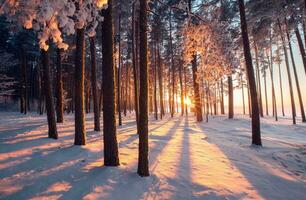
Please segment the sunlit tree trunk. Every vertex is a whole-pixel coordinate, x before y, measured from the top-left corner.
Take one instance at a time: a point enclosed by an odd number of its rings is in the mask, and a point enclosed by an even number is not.
[[[263,110],[262,97],[261,86],[260,69],[259,63],[258,50],[257,45],[255,40],[254,43],[255,56],[256,62],[256,69],[257,79],[258,83],[257,88],[258,97],[259,105],[260,116],[263,117]]]
[[[158,114],[157,99],[157,52],[156,43],[155,43],[153,52],[154,56],[154,71],[153,69],[154,73],[153,72],[154,79],[154,109],[155,119],[158,120]]]
[[[302,122],[306,122],[306,120],[304,108],[302,97],[299,81],[297,72],[296,67],[295,60],[293,55],[293,51],[292,47],[291,42],[289,31],[287,28],[286,33],[289,46],[289,50],[291,58],[293,70],[295,78],[295,80],[298,96],[300,106],[300,110],[302,119]]]
[[[306,55],[304,46],[302,40],[298,27],[297,29],[296,27],[295,32],[297,39],[300,51],[302,58],[304,68],[305,72],[306,75]]]
[[[259,145],[261,146],[262,144],[261,140],[260,125],[259,108],[257,96],[256,85],[253,66],[249,40],[248,33],[246,18],[245,13],[244,0],[238,0],[239,6],[240,15],[241,27],[241,32],[243,41],[244,53],[245,60],[246,64],[246,70],[250,89],[250,93],[252,106],[252,144]]]
[[[184,103],[185,105],[184,100],[184,91],[183,84],[182,69],[182,63],[180,63],[179,68],[179,77],[180,85],[181,93],[180,91],[181,105],[181,116],[185,115],[184,114]]]
[[[170,10],[170,16],[169,21],[170,31],[169,29],[170,35],[170,39],[169,43],[170,43],[171,61],[172,78],[172,90],[171,107],[170,105],[171,109],[171,117],[175,116],[174,115],[175,110],[174,106],[175,89],[175,70],[174,57],[173,52],[172,35],[172,23],[171,16],[172,14]]]
[[[240,75],[241,85],[242,95],[243,109],[243,113],[245,116],[246,111],[245,113],[245,100],[244,95],[245,97],[244,92],[244,87],[243,78],[242,74]]]
[[[137,127],[139,126],[139,110],[138,91],[138,81],[137,70],[138,66],[137,51],[137,45],[135,45],[135,40],[137,36],[137,33],[135,25],[135,5],[133,2],[132,11],[132,57],[133,69],[134,87],[134,102],[136,119]],[[137,40],[136,41],[137,43]]]
[[[279,20],[278,18],[278,23],[279,29],[281,33],[280,34],[282,42],[283,49],[285,57],[285,62],[287,70],[288,79],[289,85],[290,94],[291,102],[292,112],[292,116],[293,124],[296,124],[296,111],[294,97],[292,82],[290,70],[289,63],[289,59],[285,42],[285,39],[282,30],[281,25]]]
[[[186,69],[187,71],[186,67],[183,68],[184,74],[184,87],[185,95],[185,99],[187,99],[187,74]],[[185,104],[185,111],[186,117],[188,114],[188,106],[189,105]]]
[[[192,65],[193,82],[194,92],[194,96],[195,108],[196,118],[198,122],[199,122],[203,121],[202,112],[201,100],[200,95],[199,84],[198,80],[197,63],[197,59],[196,55],[193,56]]]
[[[139,147],[138,168],[137,172],[141,177],[149,176],[149,170],[148,153],[149,149],[148,142],[148,69],[147,46],[147,0],[140,0],[140,21],[139,25],[140,29],[140,49],[141,47],[139,64],[140,66],[140,84],[139,107],[139,131],[138,129],[139,137]]]
[[[118,142],[117,144],[116,129],[115,104],[115,71],[113,49],[114,40],[113,35],[112,10],[113,5],[112,0],[108,0],[108,8],[103,11],[103,15],[104,19],[102,26],[102,55],[103,53],[102,65],[103,105],[103,133],[104,155],[104,166],[119,166]]]
[[[50,72],[50,65],[49,56],[49,52],[41,49],[42,63],[44,74],[44,86],[46,106],[47,111],[48,129],[48,137],[50,138],[57,139],[58,137],[57,129],[56,125],[55,112],[54,101],[52,93],[52,84]]]
[[[268,102],[267,91],[267,87],[266,74],[266,70],[265,68],[263,73],[264,81],[264,85],[265,99],[266,114],[268,116],[269,115],[268,106]]]
[[[221,98],[220,101],[221,99],[220,105],[221,103],[221,114],[224,115],[225,114],[224,101],[224,86],[223,79],[222,77],[220,81],[221,89]]]
[[[278,117],[277,108],[276,99],[275,88],[274,84],[273,69],[272,51],[272,48],[270,48],[270,59],[267,55],[268,58],[269,66],[270,75],[271,79],[272,95],[272,103],[274,116],[276,121],[278,121]]]
[[[158,43],[157,48],[158,65],[158,71],[159,87],[159,91],[160,111],[161,109],[160,114],[160,116],[161,120],[163,116],[165,113],[164,108],[164,104],[163,97],[164,99],[163,90],[163,67],[161,61],[160,52],[160,48]]]

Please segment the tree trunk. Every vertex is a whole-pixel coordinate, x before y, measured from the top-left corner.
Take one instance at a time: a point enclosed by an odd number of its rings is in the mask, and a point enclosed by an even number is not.
[[[295,32],[297,39],[300,51],[302,58],[304,68],[305,72],[306,75],[306,55],[304,46],[302,40],[298,27],[297,29],[296,27]]]
[[[280,63],[278,64],[279,70],[279,82],[280,86],[281,100],[282,114],[284,117],[285,115],[284,109],[283,94],[282,80],[281,69],[281,64]]]
[[[293,124],[296,124],[296,111],[294,97],[292,82],[290,70],[289,64],[289,60],[285,43],[285,39],[282,30],[281,25],[279,20],[278,18],[278,23],[279,29],[281,33],[280,32],[282,43],[283,49],[285,57],[285,61],[287,70],[288,79],[290,92],[291,102],[292,112],[292,116]]]
[[[20,113],[24,114],[26,113],[25,109],[26,105],[25,100],[25,72],[24,74],[26,66],[25,61],[25,54],[23,48],[22,49],[21,55],[20,72]]]
[[[269,66],[270,75],[271,79],[272,93],[272,100],[274,115],[276,121],[278,121],[277,107],[276,102],[275,86],[274,85],[273,71],[273,67],[272,52],[272,48],[270,48],[270,57],[271,59],[269,63],[270,63]]]
[[[304,108],[302,97],[299,81],[297,72],[296,67],[295,60],[293,55],[293,51],[291,43],[290,36],[288,29],[287,29],[286,33],[288,42],[289,43],[289,47],[292,64],[293,69],[295,78],[296,85],[298,96],[300,106],[300,110],[302,119],[302,122],[306,122],[306,120]]]
[[[258,83],[257,87],[257,91],[259,100],[258,99],[259,103],[259,106],[260,116],[263,117],[263,109],[262,98],[261,85],[260,70],[259,63],[258,50],[256,42],[254,41],[255,56],[256,60],[256,70]]]
[[[134,86],[134,102],[137,127],[139,126],[139,112],[138,89],[138,78],[137,74],[138,62],[137,49],[137,44],[136,46],[135,41],[137,43],[138,40],[136,39],[137,37],[138,39],[137,32],[139,32],[134,29],[136,29],[135,24],[135,5],[133,2],[132,11],[132,50],[132,56],[133,68]]]
[[[56,107],[57,121],[59,123],[63,123],[63,115],[64,110],[63,103],[63,88],[62,71],[62,50],[58,48],[57,51],[57,71],[56,75],[57,77],[57,81],[56,85],[57,89],[56,91],[57,97]]]
[[[139,64],[140,68],[140,84],[139,107],[139,131],[138,129],[139,137],[139,147],[138,168],[137,172],[141,177],[149,176],[148,149],[149,151],[148,142],[148,85],[148,78],[147,43],[147,0],[140,0],[140,21],[139,25],[140,29],[140,49],[141,47]]]
[[[154,74],[153,72],[154,80],[154,107],[155,119],[158,120],[158,114],[157,99],[157,51],[156,44],[155,44],[153,52],[154,56]]]
[[[242,88],[242,95],[243,109],[243,113],[245,116],[246,111],[245,113],[245,99],[244,95],[245,97],[244,92],[244,86],[243,77],[241,73],[240,77],[242,85],[241,88],[242,86],[241,90]]]
[[[161,120],[163,116],[165,113],[164,108],[163,97],[164,99],[163,94],[163,70],[161,61],[160,52],[160,48],[158,43],[157,47],[158,65],[158,71],[159,87],[160,109],[161,110],[160,112],[160,116]]]
[[[181,94],[180,92],[181,96],[180,94],[181,98],[180,96],[181,100],[181,116],[185,115],[184,114],[184,103],[185,105],[184,100],[184,92],[183,85],[182,70],[182,62],[179,67],[179,78],[180,84]]]
[[[94,113],[94,130],[96,131],[100,131],[100,117],[98,101],[97,81],[96,78],[96,50],[95,41],[95,37],[91,37],[89,38],[90,42],[90,46],[91,64],[91,81],[93,101]]]
[[[85,30],[83,29],[77,29],[76,44],[75,66],[75,83],[74,81],[75,89],[75,123],[75,139],[74,144],[77,145],[84,145],[86,144],[85,119],[85,91],[84,93],[85,79]]]
[[[47,113],[48,127],[48,137],[50,138],[57,139],[58,137],[57,129],[56,124],[55,115],[55,111],[53,99],[52,90],[51,76],[50,73],[49,56],[49,52],[44,50],[41,51],[42,55],[42,63],[44,70],[44,87]]]
[[[103,56],[102,65],[102,70],[103,92],[103,132],[104,154],[104,166],[118,166],[119,164],[118,146],[116,134],[116,128],[115,105],[115,69],[114,64],[113,45],[114,41],[113,34],[112,11],[113,4],[112,0],[108,0],[108,8],[102,12],[104,12],[104,20],[102,26],[102,52]]]
[[[121,14],[119,14],[119,21],[118,19],[119,26],[118,35],[119,33],[118,41],[119,39],[118,43],[119,49],[118,47],[119,52],[118,63],[117,80],[117,102],[118,120],[118,125],[121,126],[122,124],[121,107],[121,32]]]
[[[239,6],[240,15],[241,27],[244,50],[244,53],[246,65],[246,68],[250,90],[252,106],[252,144],[261,146],[262,144],[261,140],[260,125],[259,111],[257,95],[256,86],[252,61],[251,51],[250,48],[246,18],[245,13],[244,0],[238,0]]]
[[[201,100],[200,95],[199,86],[197,70],[197,60],[196,55],[193,56],[192,65],[193,80],[194,92],[195,110],[197,121],[197,122],[201,122],[203,121],[202,112]]]
[[[187,80],[186,67],[183,68],[184,74],[184,87],[185,95],[185,99],[187,99]],[[185,104],[185,109],[186,117],[188,114],[188,106],[189,105]]]
[[[234,104],[233,100],[234,102],[233,95],[233,88],[232,75],[229,75],[228,78],[228,94],[229,92],[228,96],[229,94],[228,99],[228,118],[231,119],[234,117]]]
[[[223,114],[225,114],[224,101],[224,88],[223,79],[222,77],[220,81],[221,89],[221,103],[220,101],[221,107],[221,114],[225,115]]]
[[[172,14],[170,10],[169,27],[170,25],[170,39],[169,43],[170,43],[171,61],[172,78],[172,90],[171,107],[170,105],[171,109],[171,117],[173,117],[175,112],[174,103],[175,103],[174,99],[175,95],[175,72],[174,57],[173,52],[172,35],[172,23],[171,16]]]
[[[266,75],[266,70],[265,68],[263,73],[265,74],[263,74],[264,78],[264,88],[265,92],[264,90],[265,94],[265,101],[266,113],[267,117],[269,115],[268,106],[267,90]]]

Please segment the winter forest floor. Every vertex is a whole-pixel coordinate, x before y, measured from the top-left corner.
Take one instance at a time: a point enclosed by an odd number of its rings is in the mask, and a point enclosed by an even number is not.
[[[118,129],[118,137],[121,167],[103,167],[103,141],[102,132],[94,132],[92,115],[87,115],[87,146],[73,146],[74,124],[73,115],[66,116],[66,122],[57,126],[60,139],[56,140],[48,139],[46,117],[33,114],[29,116],[8,112],[0,112],[0,199],[126,199],[258,199],[290,199],[301,200],[306,199],[306,124],[292,125],[289,119],[281,118],[279,123],[270,118],[262,118],[262,134],[264,147],[260,148],[250,146],[250,119],[246,116],[238,116],[233,120],[229,120],[224,116],[210,117],[209,123],[195,123],[194,116],[169,118],[157,121],[151,119],[149,128],[150,162],[151,177],[141,178],[137,175],[138,139],[134,120],[131,116],[124,118],[123,126]]]

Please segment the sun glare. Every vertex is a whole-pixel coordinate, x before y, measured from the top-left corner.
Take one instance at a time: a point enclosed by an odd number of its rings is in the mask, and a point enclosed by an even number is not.
[[[191,101],[189,97],[188,96],[184,98],[184,103],[189,106],[191,105]]]

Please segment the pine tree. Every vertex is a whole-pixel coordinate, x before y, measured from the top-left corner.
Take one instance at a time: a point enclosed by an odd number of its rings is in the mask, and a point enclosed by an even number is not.
[[[115,87],[116,89],[115,80],[114,55],[113,54],[113,45],[114,41],[113,36],[112,10],[113,4],[112,0],[108,0],[108,8],[103,11],[104,20],[102,26],[102,53],[103,57],[102,62],[102,66],[103,106],[103,133],[104,155],[104,166],[119,166],[119,157],[117,140],[116,133],[116,128],[115,105]]]
[[[148,63],[147,48],[148,50],[147,43],[147,0],[140,0],[140,11],[139,15],[140,23],[139,21],[140,39],[140,50],[141,48],[140,55],[139,65],[140,73],[140,83],[139,106],[139,127],[138,131],[139,135],[139,149],[138,164],[138,168],[137,172],[141,177],[149,176],[149,172],[148,153],[149,149],[148,142]]]

